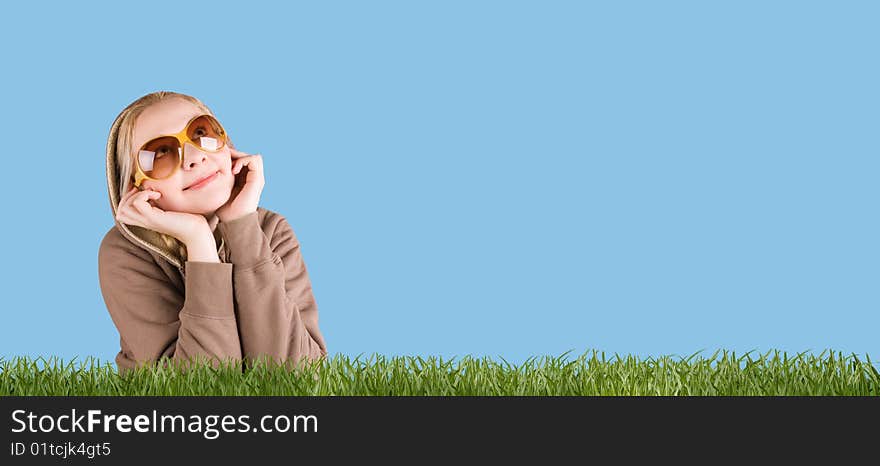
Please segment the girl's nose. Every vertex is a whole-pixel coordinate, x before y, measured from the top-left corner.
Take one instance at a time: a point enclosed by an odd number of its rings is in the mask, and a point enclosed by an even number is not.
[[[184,168],[189,169],[199,164],[204,163],[207,158],[207,155],[196,147],[186,144],[184,151]]]

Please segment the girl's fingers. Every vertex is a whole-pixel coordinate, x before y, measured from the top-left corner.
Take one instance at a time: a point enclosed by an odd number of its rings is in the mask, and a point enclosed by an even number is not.
[[[157,191],[145,190],[135,196],[134,201],[141,201],[145,202],[151,199],[160,197],[161,193]]]
[[[120,203],[117,209],[117,218],[122,218],[123,223],[143,226],[143,213],[141,209],[142,199],[146,199],[151,195],[159,194],[158,192],[147,190],[143,191],[139,191],[134,187]]]
[[[116,219],[121,223],[129,225],[133,225],[142,226],[140,222],[121,210],[117,214]]]
[[[125,193],[122,197],[119,202],[120,205],[124,204],[131,196],[135,188],[131,188],[130,190]]]
[[[119,205],[122,205],[130,202],[132,197],[139,191],[136,187],[132,187],[123,197],[120,201]]]
[[[147,190],[142,192],[135,196],[134,200],[132,201],[133,207],[143,214],[153,213],[152,212],[155,207],[148,202],[153,199],[157,199],[162,196],[160,192]]]
[[[125,210],[129,204],[130,198],[131,197],[127,197],[120,201],[118,205],[117,210]]]
[[[131,209],[132,213],[136,213],[141,215],[145,215],[148,210],[143,207],[143,203],[139,202],[133,202],[131,206]]]
[[[234,174],[239,174],[244,165],[245,166],[249,164],[248,163],[249,158],[247,157],[242,157],[244,158],[237,159],[234,166],[233,171]]]
[[[142,191],[135,189],[132,192],[128,193],[117,209],[117,220],[128,225],[134,225],[147,228],[148,218],[162,210],[150,204],[150,201],[162,197],[160,192],[147,189]]]
[[[262,167],[260,154],[256,154],[256,155],[244,157],[237,159],[233,165],[232,170],[234,174],[238,174],[241,170],[243,166],[248,166],[249,169],[258,170]]]

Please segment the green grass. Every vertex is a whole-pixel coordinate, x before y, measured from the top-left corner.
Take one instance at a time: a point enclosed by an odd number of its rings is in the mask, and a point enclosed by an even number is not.
[[[880,375],[868,356],[864,362],[856,356],[824,351],[818,356],[802,353],[793,356],[775,351],[753,358],[750,352],[737,357],[735,352],[717,350],[711,358],[696,357],[699,352],[687,358],[665,356],[640,360],[633,356],[606,358],[605,353],[594,350],[570,361],[567,352],[558,357],[530,358],[519,366],[486,358],[463,357],[459,360],[402,356],[390,358],[375,354],[364,360],[340,355],[292,370],[260,364],[244,370],[234,365],[196,365],[187,370],[171,367],[144,367],[120,377],[114,365],[91,358],[81,362],[28,357],[0,358],[0,396],[29,396],[58,395],[66,396],[119,395],[127,396],[202,395],[579,395],[844,395],[880,396]]]

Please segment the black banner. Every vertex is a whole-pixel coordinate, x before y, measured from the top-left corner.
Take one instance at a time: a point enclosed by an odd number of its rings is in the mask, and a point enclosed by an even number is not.
[[[305,460],[324,461],[354,457],[379,459],[399,456],[416,461],[446,458],[464,460],[468,451],[499,458],[529,454],[549,457],[573,453],[652,456],[673,448],[686,458],[696,445],[715,445],[726,455],[746,453],[742,446],[783,449],[782,437],[810,447],[834,447],[835,439],[846,443],[844,454],[853,454],[879,437],[876,419],[880,418],[880,400],[876,397],[460,397],[1,397],[3,424],[2,464],[125,464],[129,461],[165,461],[171,464],[190,460],[232,462],[283,458],[285,464]]]

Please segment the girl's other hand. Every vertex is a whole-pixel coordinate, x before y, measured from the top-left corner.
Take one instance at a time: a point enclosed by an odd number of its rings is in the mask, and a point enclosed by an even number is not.
[[[120,201],[117,210],[116,219],[122,223],[139,226],[175,237],[186,244],[210,230],[207,220],[203,215],[170,211],[165,211],[151,204],[150,201],[161,198],[161,192],[149,190],[139,191],[136,187],[132,187]]]
[[[221,222],[228,222],[242,217],[257,210],[262,191],[265,185],[265,181],[262,156],[260,154],[252,155],[230,147],[230,152],[233,159],[231,170],[235,181],[229,200],[216,211]]]

